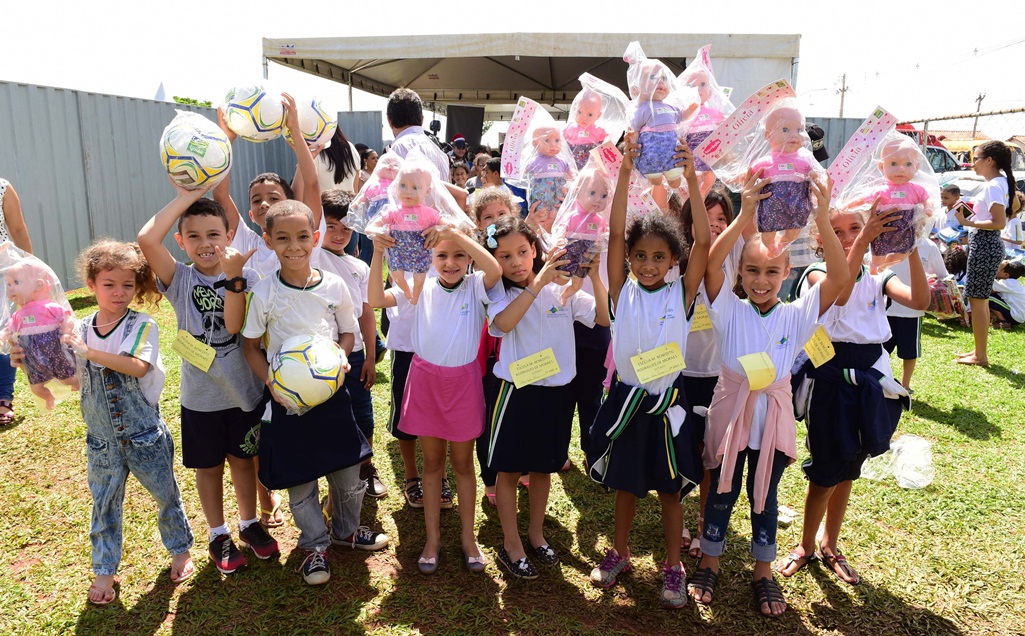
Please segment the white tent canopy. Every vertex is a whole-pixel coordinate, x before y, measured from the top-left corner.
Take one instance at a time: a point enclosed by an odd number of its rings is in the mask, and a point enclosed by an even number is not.
[[[480,34],[262,39],[265,59],[349,85],[356,89],[387,97],[397,87],[410,87],[429,103],[485,106],[487,120],[507,118],[519,96],[527,96],[558,111],[566,109],[580,88],[577,78],[585,71],[625,89],[626,63],[621,59],[629,41],[639,41],[648,57],[661,59],[679,74],[703,45],[711,44],[712,61],[719,85],[734,87],[733,102],[738,103],[769,82],[782,78],[796,82],[800,35],[705,34],[603,34],[507,33],[503,34]]]

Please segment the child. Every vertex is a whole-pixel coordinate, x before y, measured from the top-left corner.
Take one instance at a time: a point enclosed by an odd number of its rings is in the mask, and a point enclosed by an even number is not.
[[[1025,265],[1020,261],[1004,261],[998,271],[989,303],[994,326],[1007,329],[1022,324],[1025,320],[1025,288],[1019,279],[1025,275]]]
[[[961,199],[961,189],[955,184],[947,184],[942,187],[940,195],[942,205],[946,211],[946,217],[938,217],[943,222],[938,221],[937,231],[947,228],[959,228],[960,224],[954,216],[954,207]]]
[[[501,381],[494,409],[487,414],[491,424],[488,467],[498,472],[497,503],[505,543],[498,553],[499,562],[514,576],[526,579],[538,578],[534,560],[547,568],[558,563],[560,557],[543,536],[543,525],[551,483],[551,473],[559,471],[567,460],[574,408],[566,387],[576,373],[573,323],[609,325],[608,298],[595,266],[587,270],[596,296],[579,291],[562,301],[565,276],[558,268],[566,265],[565,250],[555,250],[543,261],[537,237],[518,216],[504,216],[487,229],[486,247],[502,267],[505,297],[489,307],[490,334],[502,338],[503,350],[493,372]],[[558,363],[557,373],[515,388],[514,364],[547,349]],[[529,472],[530,521],[528,535],[531,550],[526,551],[517,530],[516,485],[522,471]]]
[[[247,263],[262,278],[272,275],[279,267],[279,262],[274,250],[264,241],[265,217],[271,206],[278,202],[295,199],[291,184],[275,173],[260,173],[249,183],[249,218],[261,229],[258,234],[242,221],[240,213],[230,194],[230,172],[213,189],[213,198],[223,206],[228,219],[228,228],[233,235],[230,246],[244,254],[256,250]],[[297,158],[298,170],[296,182],[304,184],[302,195],[302,202],[313,211],[316,226],[322,237],[326,231],[323,221],[316,164],[306,143],[294,143],[302,137],[296,136],[290,140],[286,138]],[[258,482],[257,487],[261,510],[261,523],[269,528],[283,525],[280,496],[271,492]],[[296,105],[292,96],[282,93],[283,102],[286,112],[286,126],[295,131],[299,125]],[[232,143],[237,137],[224,122],[222,110],[218,110],[219,126]],[[311,256],[311,266],[316,267],[320,265],[320,250],[315,250]],[[265,407],[262,417],[264,423],[270,420],[270,404]],[[258,469],[258,455],[254,459],[254,467]]]
[[[246,559],[235,546],[224,517],[223,484],[224,465],[227,460],[238,504],[240,542],[251,547],[258,558],[267,560],[278,553],[278,543],[261,527],[256,511],[256,479],[252,458],[256,454],[263,408],[263,382],[248,369],[239,333],[246,289],[258,281],[257,273],[241,266],[247,257],[228,247],[232,237],[224,210],[216,201],[203,197],[206,189],[188,191],[176,185],[177,196],[146,223],[137,235],[140,247],[156,276],[158,288],[172,304],[177,317],[177,328],[210,352],[212,359],[206,363],[183,356],[180,392],[183,466],[196,470],[196,485],[209,530],[209,555],[219,571],[227,575],[247,566]],[[193,265],[177,262],[162,241],[176,223],[175,239]]]
[[[1017,207],[1013,206],[1007,213],[1007,224],[1001,232],[1001,237],[1004,243],[1005,250],[1008,254],[1019,255],[1023,253],[1022,250],[1025,239],[1019,214],[1022,206],[1025,201],[1021,192],[1016,192],[1016,203]]]
[[[480,370],[476,359],[485,316],[484,305],[499,297],[501,269],[493,257],[471,238],[448,227],[440,226],[425,231],[425,246],[432,249],[432,266],[437,274],[428,279],[413,313],[412,342],[414,353],[406,380],[399,426],[401,431],[419,438],[424,461],[422,482],[426,532],[426,541],[417,565],[422,574],[433,574],[438,568],[440,549],[440,510],[446,446],[450,446],[452,466],[457,478],[457,490],[460,501],[461,542],[466,566],[472,572],[483,572],[485,560],[477,546],[474,530],[476,483],[472,461],[473,443],[482,431],[484,410]],[[371,307],[395,307],[398,302],[395,291],[384,292],[382,251],[395,245],[389,234],[376,236],[368,293]],[[472,258],[478,272],[466,274]]]
[[[635,220],[626,232],[626,202],[631,170],[640,149],[635,132],[629,132],[611,210],[608,261],[609,294],[614,301],[617,319],[611,343],[616,369],[609,392],[591,428],[587,460],[592,478],[617,491],[614,546],[591,573],[591,582],[604,588],[614,585],[619,574],[630,569],[629,535],[638,500],[654,489],[659,495],[667,550],[660,599],[664,607],[682,608],[686,603],[684,568],[680,559],[682,526],[681,491],[701,480],[701,470],[693,443],[681,387],[680,363],[665,365],[642,381],[634,364],[644,352],[675,350],[681,364],[686,345],[692,307],[703,274],[708,251],[710,232],[703,202],[694,204],[694,243],[682,278],[666,284],[666,274],[682,257],[682,245],[675,224],[657,213]],[[698,193],[699,187],[689,148],[676,146],[685,163],[682,167],[689,191]],[[627,278],[623,263],[628,262],[632,278]]]
[[[759,202],[771,194],[762,188],[771,181],[756,171],[750,174],[744,185],[740,216],[718,237],[709,259],[705,279],[709,315],[719,344],[722,368],[707,415],[703,464],[710,473],[710,490],[704,510],[704,526],[700,545],[703,555],[688,590],[695,601],[708,605],[713,600],[731,512],[743,486],[744,463],[748,464],[747,491],[751,507],[752,538],[750,551],[756,562],[752,578],[757,610],[764,616],[780,616],[787,607],[772,575],[771,563],[776,557],[777,487],[785,467],[796,458],[796,441],[789,371],[798,354],[817,328],[820,316],[832,305],[846,279],[842,251],[834,236],[823,241],[833,274],[803,298],[790,304],[780,302],[778,292],[789,273],[788,251],[775,256],[756,234],[746,241],[739,261],[739,282],[746,299],[741,300],[730,285],[724,285],[723,264],[729,252],[755,214]],[[815,223],[828,232],[828,205],[831,184],[812,181],[815,204]],[[766,377],[760,377],[751,361],[760,360]]]
[[[450,172],[450,182],[460,188],[465,188],[467,181],[469,178],[469,168],[467,164],[463,162],[453,162]]]
[[[924,310],[911,309],[900,303],[893,303],[885,310],[891,333],[890,339],[883,345],[888,355],[896,350],[898,358],[902,359],[902,377],[901,384],[911,393],[910,382],[918,359],[921,355],[921,327]],[[949,274],[944,266],[943,259],[938,247],[929,238],[923,237],[917,241],[916,246],[927,276],[937,279],[945,278]],[[896,275],[899,280],[906,285],[911,284],[909,257],[890,267],[889,271]]]
[[[324,553],[331,542],[351,543],[351,537],[358,532],[358,514],[367,485],[359,478],[361,462],[371,456],[370,446],[353,419],[349,393],[343,386],[328,400],[300,416],[289,415],[282,404],[272,402],[271,420],[261,426],[259,478],[270,489],[287,488],[293,518],[300,531],[298,547],[307,552],[302,568],[304,581],[312,586],[328,582],[331,572]],[[311,267],[310,260],[320,239],[310,209],[298,201],[282,201],[267,211],[265,241],[279,257],[280,272],[257,283],[249,294],[243,331],[246,360],[258,378],[269,378],[269,363],[284,341],[295,335],[316,334],[336,340],[342,350],[342,367],[348,372],[347,358],[352,349],[358,327],[351,298],[340,277]],[[330,532],[325,525],[318,498],[318,479],[325,476],[334,494]],[[266,342],[266,353],[260,348]]]
[[[862,579],[838,549],[838,540],[854,480],[860,477],[861,466],[866,458],[886,451],[900,415],[903,400],[886,398],[907,393],[890,376],[890,366],[882,345],[892,336],[883,310],[888,299],[916,310],[926,310],[931,295],[917,246],[908,257],[910,284],[904,284],[891,270],[872,275],[863,264],[870,243],[883,233],[894,231],[890,223],[901,216],[899,210],[878,214],[873,203],[867,223],[859,213],[830,215],[831,231],[820,230],[823,244],[837,236],[846,256],[846,266],[826,262],[826,277],[832,269],[842,267],[850,276],[835,305],[821,320],[836,355],[817,368],[807,361],[800,372],[815,383],[807,398],[799,392],[794,404],[807,425],[807,445],[811,456],[801,464],[809,483],[801,539],[777,570],[788,578],[815,559],[821,559],[841,581],[855,586]],[[810,266],[800,286],[802,294],[824,276],[821,266]],[[816,553],[816,535],[824,515],[825,527]]]
[[[94,503],[91,522],[92,564],[96,577],[89,589],[88,600],[95,605],[108,605],[116,596],[114,576],[122,556],[123,501],[128,474],[133,474],[159,504],[158,527],[165,547],[172,555],[170,578],[175,583],[188,579],[195,571],[189,553],[194,541],[173,470],[174,456],[172,435],[159,414],[159,399],[166,375],[160,357],[157,325],[149,315],[128,308],[133,301],[155,305],[160,297],[153,274],[136,245],[103,239],[86,249],[77,260],[79,276],[96,296],[97,311],[85,318],[76,332],[64,337],[81,361],[82,385],[81,410],[86,426],[88,482]]]

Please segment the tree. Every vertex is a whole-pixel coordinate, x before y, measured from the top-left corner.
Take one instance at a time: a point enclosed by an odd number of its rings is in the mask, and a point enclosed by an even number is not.
[[[173,96],[172,99],[177,103],[181,104],[201,106],[206,107],[212,107],[212,102],[208,100],[206,101],[200,101],[193,98],[187,97]]]

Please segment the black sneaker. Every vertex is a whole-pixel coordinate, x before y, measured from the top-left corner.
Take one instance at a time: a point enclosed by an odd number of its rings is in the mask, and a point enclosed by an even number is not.
[[[230,574],[247,567],[247,561],[237,548],[231,538],[229,534],[222,534],[215,537],[209,544],[209,554],[217,569],[223,574]]]
[[[326,583],[330,578],[330,568],[324,552],[313,550],[307,551],[307,555],[301,567],[304,581],[310,585],[320,585]]]
[[[386,496],[388,492],[387,488],[380,479],[376,469],[372,463],[361,464],[360,474],[360,478],[367,481],[367,486],[366,495],[375,498],[381,498]]]
[[[257,557],[263,560],[269,559],[279,553],[279,547],[277,541],[258,523],[254,523],[239,531],[240,544],[243,548],[247,546],[251,548]]]
[[[498,550],[498,559],[500,563],[509,573],[518,578],[526,580],[533,580],[538,578],[539,574],[536,568],[528,557],[524,557],[515,562],[512,561],[504,546]]]
[[[451,510],[454,506],[454,494],[450,486],[447,478],[443,478],[441,489],[441,509],[446,510]]]

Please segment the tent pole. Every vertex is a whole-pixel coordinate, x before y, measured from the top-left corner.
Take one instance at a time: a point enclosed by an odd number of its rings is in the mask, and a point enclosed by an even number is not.
[[[350,76],[348,86],[348,94],[349,108],[349,112],[353,112],[354,109],[353,104],[353,89],[351,79],[351,74]]]
[[[269,70],[268,67],[268,60],[266,56],[262,56],[262,61],[263,79],[266,80],[268,79]]]

